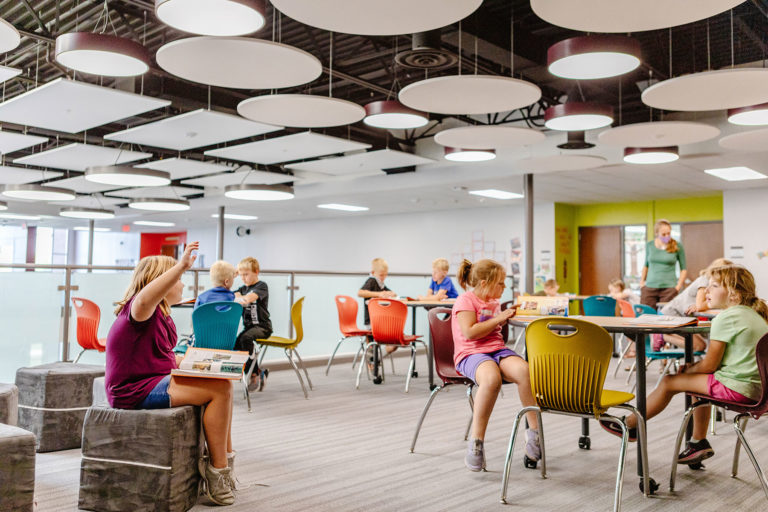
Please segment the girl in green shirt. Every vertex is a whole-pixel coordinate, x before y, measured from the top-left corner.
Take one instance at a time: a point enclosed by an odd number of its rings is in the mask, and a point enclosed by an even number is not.
[[[669,302],[677,295],[682,288],[687,275],[685,253],[683,246],[671,237],[671,224],[666,219],[659,219],[655,225],[655,239],[647,243],[645,257],[645,264],[642,271],[641,280],[641,303],[656,308],[658,302]],[[680,265],[680,276],[676,276],[676,264]]]
[[[761,382],[755,352],[757,342],[768,333],[768,305],[756,295],[754,276],[744,267],[730,265],[710,269],[706,298],[710,309],[723,309],[712,321],[709,347],[704,358],[694,364],[681,366],[676,375],[667,375],[647,398],[647,419],[656,416],[669,404],[673,396],[679,393],[692,392],[717,398],[744,403],[753,403],[761,398]],[[678,457],[678,464],[694,464],[712,456],[714,452],[706,438],[710,407],[698,407],[693,414],[693,435],[686,448]],[[636,417],[626,417],[626,424],[630,429],[630,440],[636,440]],[[603,428],[616,435],[621,436],[621,432],[613,423],[601,422]]]

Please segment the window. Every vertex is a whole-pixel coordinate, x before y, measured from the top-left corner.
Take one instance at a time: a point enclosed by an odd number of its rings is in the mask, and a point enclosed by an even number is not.
[[[635,289],[639,288],[642,269],[645,261],[645,257],[646,233],[647,229],[646,225],[629,225],[623,227],[623,279],[627,287]]]

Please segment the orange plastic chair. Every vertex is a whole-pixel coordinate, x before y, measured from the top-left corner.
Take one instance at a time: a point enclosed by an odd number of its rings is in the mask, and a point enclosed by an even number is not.
[[[365,345],[366,337],[372,334],[372,330],[367,330],[359,329],[356,323],[358,311],[358,306],[357,302],[353,297],[341,295],[335,297],[339,321],[339,327],[342,335],[328,361],[325,373],[327,376],[336,353],[342,342],[346,340],[359,338],[360,346],[351,366],[354,368],[357,360]]]
[[[402,302],[397,300],[373,298],[369,301],[368,306],[372,330],[373,341],[367,342],[363,351],[364,357],[370,347],[379,351],[381,345],[388,345],[409,346],[411,350],[411,358],[405,388],[406,394],[409,389],[410,380],[415,368],[416,342],[424,344],[419,335],[404,335],[404,329],[408,311],[407,306]],[[358,369],[356,387],[358,389],[364,364],[361,363]],[[382,366],[382,379],[383,375],[383,364]]]
[[[620,299],[616,299],[617,305],[622,318],[636,318],[636,313],[634,307],[630,302]],[[622,362],[632,343],[629,339],[627,341],[619,356],[614,372],[613,376],[615,379],[621,366],[622,366]]]
[[[87,299],[78,297],[71,297],[76,311],[77,323],[76,335],[78,344],[83,348],[74,361],[76,364],[86,350],[96,350],[100,352],[104,352],[106,348],[106,338],[98,338],[97,333],[100,320],[100,309],[95,303]]]

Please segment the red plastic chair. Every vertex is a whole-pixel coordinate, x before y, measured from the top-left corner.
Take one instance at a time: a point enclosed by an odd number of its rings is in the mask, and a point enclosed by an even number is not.
[[[373,341],[367,342],[362,353],[365,355],[371,346],[375,350],[379,350],[381,345],[409,346],[411,350],[411,358],[405,388],[406,394],[409,389],[410,380],[415,368],[416,342],[424,344],[419,335],[404,335],[404,329],[408,311],[407,307],[403,302],[396,300],[374,298],[369,301],[368,306],[372,330]],[[362,372],[363,364],[359,366],[356,385],[358,389]],[[382,379],[383,377],[383,364],[382,366]]]
[[[757,420],[768,411],[768,333],[757,342],[755,355],[759,369],[762,387],[762,395],[757,403],[750,405],[715,399],[709,396],[695,393],[687,393],[692,397],[700,399],[686,411],[676,440],[672,467],[671,472],[669,489],[673,492],[678,463],[677,459],[684,433],[694,411],[698,406],[712,405],[733,411],[737,413],[733,421],[733,426],[738,438],[735,448],[731,476],[736,478],[738,469],[739,447],[743,446],[755,469],[767,499],[768,499],[768,481],[744,435],[747,420],[751,417]]]
[[[359,329],[356,323],[358,311],[358,306],[357,302],[353,297],[341,295],[335,297],[339,321],[339,327],[342,335],[330,357],[325,372],[327,376],[336,353],[342,343],[346,340],[359,338],[360,343],[360,347],[353,361],[353,369],[360,354],[364,348],[367,337],[372,334],[371,330],[367,330]]]
[[[635,318],[636,314],[633,306],[630,302],[620,299],[616,300],[621,316],[627,318]]]
[[[440,391],[451,385],[467,385],[467,393],[470,409],[473,409],[472,391],[474,382],[460,374],[455,367],[453,358],[454,354],[454,347],[451,326],[451,308],[440,307],[429,310],[428,317],[432,342],[435,371],[443,383],[432,391],[418,421],[410,449],[410,453],[413,453],[423,422],[432,403]],[[465,434],[465,441],[468,433],[472,418],[470,415],[470,421]]]
[[[96,350],[100,352],[104,352],[106,348],[106,338],[98,338],[97,333],[100,320],[100,309],[95,303],[87,299],[78,297],[72,297],[72,301],[75,307],[77,320],[77,342],[83,349],[74,361],[74,364],[78,362],[80,358],[86,350]]]

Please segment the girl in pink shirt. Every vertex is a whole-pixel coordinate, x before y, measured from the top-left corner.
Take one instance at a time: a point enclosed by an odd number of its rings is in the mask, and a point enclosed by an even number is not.
[[[505,346],[500,327],[516,314],[516,307],[501,311],[499,300],[504,290],[506,275],[503,267],[493,260],[485,259],[473,264],[467,260],[463,261],[458,271],[458,281],[463,289],[472,288],[458,298],[452,309],[452,331],[454,343],[454,360],[458,372],[477,383],[477,391],[474,401],[472,429],[464,464],[472,471],[486,470],[483,441],[490,415],[503,382],[517,383],[518,393],[523,406],[535,406],[531,389],[528,363],[516,353]],[[536,462],[542,456],[539,444],[537,418],[533,411],[527,414],[529,426],[527,433],[526,455]]]

